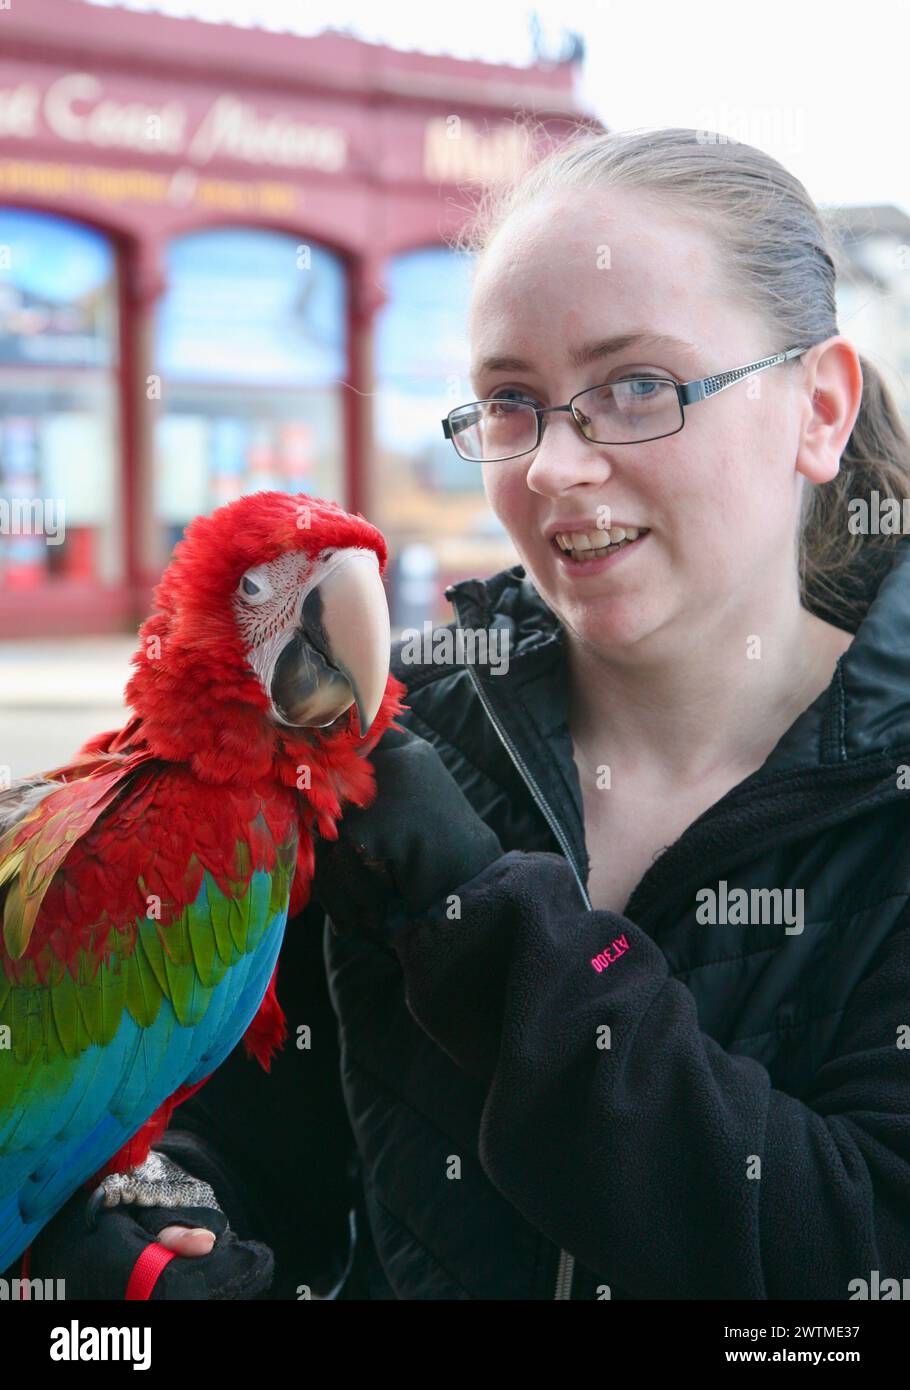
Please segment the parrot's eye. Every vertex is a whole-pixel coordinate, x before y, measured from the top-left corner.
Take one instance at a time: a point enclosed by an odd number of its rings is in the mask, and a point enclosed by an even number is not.
[[[267,577],[261,570],[251,569],[243,575],[238,585],[237,592],[246,603],[253,605],[261,604],[271,597],[273,592],[272,587]]]

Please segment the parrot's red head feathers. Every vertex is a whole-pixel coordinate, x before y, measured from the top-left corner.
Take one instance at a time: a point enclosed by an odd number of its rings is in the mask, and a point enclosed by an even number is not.
[[[320,498],[266,491],[240,498],[189,524],[155,592],[155,610],[143,627],[126,698],[141,720],[143,738],[157,756],[189,763],[206,782],[277,776],[301,790],[302,764],[350,766],[353,782],[358,784],[363,759],[401,709],[402,684],[389,675],[390,618],[382,583],[388,552],[383,534],[363,518]]]
[[[360,515],[348,513],[336,503],[302,494],[263,491],[238,499],[190,522],[155,592],[156,606],[164,612],[192,621],[190,614],[224,608],[245,571],[290,553],[310,557],[329,547],[362,547],[376,552],[381,576],[385,571],[388,550],[383,534]]]

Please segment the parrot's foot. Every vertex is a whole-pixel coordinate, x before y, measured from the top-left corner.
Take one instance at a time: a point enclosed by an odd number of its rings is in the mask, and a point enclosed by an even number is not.
[[[131,1170],[107,1175],[93,1193],[87,1205],[86,1219],[89,1229],[94,1229],[101,1210],[123,1205],[152,1206],[168,1208],[189,1207],[204,1207],[222,1210],[209,1184],[188,1174],[164,1154],[152,1150],[141,1165]]]

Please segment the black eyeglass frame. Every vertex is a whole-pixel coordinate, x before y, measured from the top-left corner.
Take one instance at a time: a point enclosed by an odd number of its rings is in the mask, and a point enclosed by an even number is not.
[[[592,439],[586,434],[573,408],[575,400],[589,392],[603,389],[603,385],[586,388],[576,394],[564,405],[546,408],[534,406],[530,401],[512,403],[528,405],[535,412],[537,424],[537,439],[533,446],[516,454],[493,460],[469,459],[459,451],[451,425],[451,418],[457,411],[503,399],[501,397],[472,402],[455,408],[441,421],[444,437],[451,441],[458,456],[469,462],[502,462],[531,453],[539,446],[542,435],[542,415],[553,412],[570,412],[584,437],[590,443],[616,445],[637,444],[667,437],[682,430],[685,424],[685,407],[714,396],[745,377],[796,358],[808,351],[808,347],[790,349],[747,365],[682,384],[665,377],[647,376],[622,379],[624,384],[634,381],[661,381],[675,388],[680,410],[680,424],[677,429],[647,439],[616,441]],[[610,386],[619,383],[603,383]]]

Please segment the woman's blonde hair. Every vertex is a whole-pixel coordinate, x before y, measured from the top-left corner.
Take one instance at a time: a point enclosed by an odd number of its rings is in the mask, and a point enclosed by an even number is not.
[[[452,240],[453,248],[475,256],[475,268],[511,214],[550,194],[564,190],[599,192],[614,186],[640,190],[653,203],[697,222],[716,238],[720,271],[745,305],[763,316],[769,327],[769,351],[816,344],[838,333],[835,298],[836,266],[844,263],[843,243],[835,221],[818,209],[800,181],[769,155],[756,148],[709,132],[683,128],[593,133],[588,126],[520,171],[511,181],[481,188],[465,224]],[[876,368],[860,355],[863,378],[862,403],[835,479],[824,485],[805,484],[798,548],[801,600],[810,611],[840,627],[855,632],[884,573],[890,568],[900,535],[861,535],[848,528],[848,503],[855,498],[903,499],[910,479],[910,440],[894,400]],[[540,127],[535,121],[519,121],[530,148]]]

